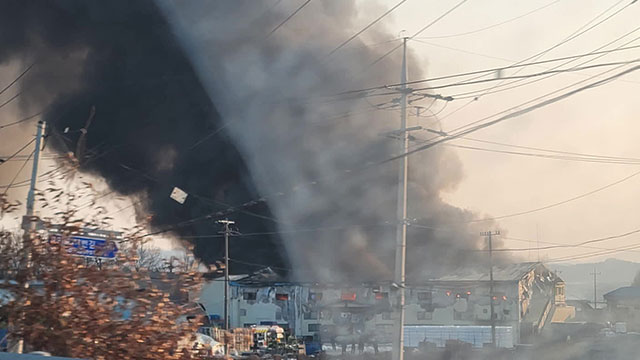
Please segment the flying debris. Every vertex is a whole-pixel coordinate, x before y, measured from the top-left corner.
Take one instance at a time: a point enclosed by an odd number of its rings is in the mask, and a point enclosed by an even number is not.
[[[170,198],[181,204],[184,204],[188,196],[188,193],[177,187],[174,187],[170,195]]]

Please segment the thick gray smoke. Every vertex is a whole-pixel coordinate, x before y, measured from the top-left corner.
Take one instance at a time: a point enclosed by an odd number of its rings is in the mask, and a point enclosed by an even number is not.
[[[366,278],[392,278],[395,244],[397,164],[388,164],[361,170],[367,163],[373,163],[399,153],[399,142],[379,135],[384,132],[398,128],[399,114],[396,106],[389,111],[371,111],[375,103],[394,101],[393,97],[361,99],[332,98],[328,101],[325,95],[376,85],[398,83],[400,74],[401,52],[396,52],[374,67],[367,66],[389,48],[368,48],[360,38],[329,58],[326,54],[357,30],[353,21],[360,15],[354,1],[314,1],[272,35],[266,35],[298,5],[290,4],[269,8],[269,4],[233,0],[209,2],[161,2],[164,10],[183,42],[207,91],[219,110],[230,133],[248,165],[252,178],[264,195],[283,194],[269,197],[269,205],[277,216],[290,260],[301,278],[312,274],[323,279]],[[408,250],[409,275],[435,275],[461,266],[482,263],[485,256],[472,251],[480,246],[477,233],[465,223],[473,214],[443,203],[440,192],[455,187],[462,177],[461,165],[455,155],[441,147],[410,157],[409,215],[424,227],[410,226]],[[422,66],[410,55],[409,72],[412,78],[422,78]],[[367,42],[382,42],[394,36],[370,30]],[[410,125],[432,126],[433,119],[412,119]]]
[[[300,4],[281,0],[278,4],[243,0],[194,1],[23,1],[7,1],[0,17],[0,63],[22,61],[24,66],[36,64],[22,81],[20,103],[26,115],[42,110],[52,132],[48,140],[58,152],[75,151],[82,170],[104,177],[114,191],[127,195],[145,193],[149,199],[146,210],[153,214],[153,230],[171,229],[175,237],[194,242],[196,256],[210,263],[222,257],[221,238],[205,236],[218,233],[220,227],[207,215],[262,197],[267,199],[220,216],[229,216],[247,236],[232,241],[233,272],[254,270],[263,264],[286,268],[290,262],[298,278],[329,280],[392,279],[395,248],[397,163],[365,167],[399,153],[398,141],[379,134],[398,128],[399,116],[395,94],[368,98],[325,97],[341,91],[399,82],[401,52],[397,51],[373,67],[367,65],[399,42],[373,47],[362,44],[385,42],[395,37],[377,26],[329,58],[327,53],[358,30],[355,20],[363,10],[353,1],[313,1],[273,34],[268,34]],[[428,276],[486,262],[486,253],[475,251],[483,246],[477,232],[466,223],[473,214],[442,202],[441,192],[455,188],[462,176],[462,168],[455,155],[440,146],[410,158],[409,218],[415,219],[409,229],[408,276]],[[187,190],[190,196],[182,206],[167,197],[174,185]],[[409,78],[422,78],[424,66],[409,54]],[[408,124],[430,127],[436,119],[411,117]],[[85,137],[82,130],[95,107],[95,112]]]

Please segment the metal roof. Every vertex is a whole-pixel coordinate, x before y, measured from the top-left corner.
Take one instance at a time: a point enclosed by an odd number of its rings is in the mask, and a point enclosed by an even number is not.
[[[516,281],[520,280],[528,273],[540,266],[545,267],[541,262],[526,262],[522,263],[495,265],[493,269],[493,273],[494,281]],[[446,275],[436,278],[426,279],[426,282],[464,282],[471,281],[475,282],[480,281],[490,281],[488,266],[487,268],[483,268],[473,267],[475,268],[462,269],[458,269],[455,274]]]
[[[629,286],[627,287],[622,287],[607,293],[602,296],[608,301],[613,300],[640,300],[640,287]]]

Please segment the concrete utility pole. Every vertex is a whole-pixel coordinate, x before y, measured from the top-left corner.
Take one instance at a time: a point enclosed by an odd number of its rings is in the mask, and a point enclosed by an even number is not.
[[[408,157],[404,156],[400,161],[399,168],[398,204],[397,215],[398,226],[396,236],[395,283],[398,288],[398,315],[395,322],[395,326],[393,346],[393,360],[403,360],[404,338],[405,296],[405,274],[406,252],[407,214],[408,169]],[[401,100],[400,134],[401,138],[401,154],[407,153],[409,145],[409,134],[407,128],[407,94],[410,90],[407,89],[407,72],[406,51],[408,38],[403,38],[403,54],[400,84]]]
[[[500,231],[489,231],[480,233],[487,239],[489,252],[490,266],[489,274],[490,276],[490,288],[489,292],[490,298],[490,315],[491,331],[492,347],[496,347],[496,319],[494,307],[494,286],[493,267],[492,244],[492,237],[495,236],[500,235]]]
[[[594,305],[594,309],[597,309],[598,305],[597,298],[597,276],[602,274],[598,272],[597,272],[595,266],[594,269],[593,273],[590,273],[590,275],[593,275],[593,286],[594,296],[593,301]]]
[[[224,299],[224,329],[228,331],[230,327],[229,314],[229,237],[232,231],[231,231],[229,226],[236,223],[225,218],[225,220],[219,220],[218,223],[223,225],[225,229],[221,232],[224,234],[225,244],[225,274]]]
[[[28,194],[27,198],[26,211],[26,216],[30,217],[33,216],[34,210],[35,188],[37,180],[37,176],[38,170],[41,141],[45,126],[45,122],[41,120],[38,121],[36,137],[35,142],[35,146],[33,158],[32,172]]]
[[[36,227],[37,222],[32,219],[34,212],[35,192],[35,188],[37,181],[38,170],[41,141],[45,126],[45,121],[39,120],[37,125],[37,129],[35,141],[35,147],[33,156],[32,175],[31,173],[30,185],[27,197],[26,210],[26,216],[23,217],[22,223],[22,227],[24,231],[23,238],[23,247],[27,248],[31,246],[31,233]],[[17,353],[23,353],[24,347],[24,340],[20,338],[13,343],[9,345],[10,351]],[[27,251],[23,260],[22,266],[26,267],[30,266],[31,259],[28,251]]]

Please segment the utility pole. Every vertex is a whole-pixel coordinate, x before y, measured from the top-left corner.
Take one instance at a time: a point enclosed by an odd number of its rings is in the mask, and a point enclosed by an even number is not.
[[[38,170],[41,141],[45,126],[45,122],[42,120],[38,120],[35,142],[35,147],[33,157],[32,171],[27,199],[26,210],[26,216],[23,217],[22,222],[22,227],[24,231],[23,236],[23,247],[28,250],[25,251],[22,266],[29,267],[31,260],[30,254],[28,249],[31,245],[31,233],[36,227],[37,222],[33,218],[34,212],[35,192],[35,188],[37,181]],[[24,339],[18,338],[15,343],[10,345],[11,351],[17,353],[23,353],[24,347]]]
[[[232,231],[231,231],[229,226],[236,223],[227,219],[217,221],[219,224],[223,224],[224,228],[222,232],[224,234],[225,248],[225,254],[224,261],[225,259],[224,292],[224,329],[228,331],[230,327],[229,314],[229,237]],[[225,349],[227,346],[225,343]]]
[[[593,283],[594,299],[593,297],[594,309],[598,310],[597,309],[598,305],[597,298],[597,276],[602,274],[598,272],[597,272],[595,267],[594,266],[594,271],[589,275],[593,275]]]
[[[408,157],[404,156],[400,161],[399,169],[398,192],[398,200],[397,219],[398,223],[396,235],[395,278],[395,283],[398,288],[398,314],[395,323],[392,360],[403,360],[404,338],[405,296],[405,279],[406,247],[407,219],[408,164]],[[407,128],[407,94],[410,90],[407,89],[407,66],[406,55],[407,43],[408,37],[403,38],[403,54],[400,84],[401,99],[400,134],[402,140],[400,149],[402,154],[407,153],[409,145],[409,134]]]
[[[35,189],[37,181],[37,177],[40,151],[42,134],[43,134],[45,126],[45,122],[41,120],[38,121],[36,137],[35,142],[35,146],[33,158],[32,173],[30,181],[30,185],[27,198],[26,211],[26,217],[32,217],[34,213],[34,209]],[[31,229],[31,226],[28,227]]]
[[[489,291],[490,299],[490,315],[491,331],[492,347],[496,347],[496,323],[495,319],[494,298],[494,286],[493,267],[492,244],[492,237],[495,236],[500,235],[500,231],[489,231],[485,232],[481,232],[481,236],[485,236],[488,242],[489,255],[490,265],[489,273],[490,277],[490,287]]]

